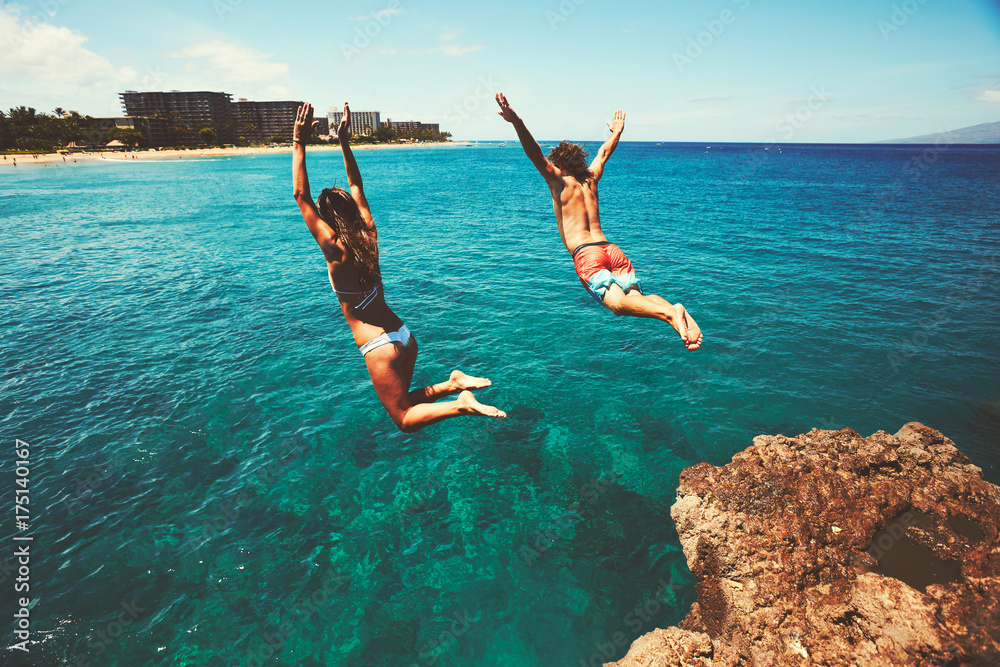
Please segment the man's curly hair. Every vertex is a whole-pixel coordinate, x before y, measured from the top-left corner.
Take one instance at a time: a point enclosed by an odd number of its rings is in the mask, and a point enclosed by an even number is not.
[[[562,171],[574,177],[578,182],[582,183],[593,176],[589,169],[589,153],[581,146],[564,140],[548,154],[548,160]]]

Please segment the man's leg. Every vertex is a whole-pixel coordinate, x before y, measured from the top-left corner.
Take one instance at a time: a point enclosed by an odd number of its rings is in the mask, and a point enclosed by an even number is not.
[[[617,316],[631,316],[658,319],[668,323],[677,331],[688,350],[692,351],[701,347],[702,335],[700,329],[682,304],[672,304],[657,295],[643,295],[636,290],[625,294],[619,285],[613,283],[605,293],[603,304]]]

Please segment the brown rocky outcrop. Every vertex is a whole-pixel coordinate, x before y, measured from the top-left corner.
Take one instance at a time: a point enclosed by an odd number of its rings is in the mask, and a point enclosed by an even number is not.
[[[850,429],[811,432],[797,437],[761,436],[723,468],[702,463],[683,470],[672,513],[690,569],[697,578],[698,600],[680,626],[640,636],[616,667],[813,665],[848,666],[1000,665],[1000,488],[982,480],[981,471],[942,434],[919,423],[909,423],[894,435],[880,431],[865,439]]]

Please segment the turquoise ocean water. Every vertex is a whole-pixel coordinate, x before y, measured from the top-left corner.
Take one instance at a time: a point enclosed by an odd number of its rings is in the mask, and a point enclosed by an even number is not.
[[[702,461],[723,465],[755,436],[849,426],[866,435],[917,420],[943,431],[995,482],[1000,482],[1000,148],[966,147],[679,145],[623,143],[601,183],[604,231],[632,258],[647,291],[685,304],[706,333],[702,350],[688,354],[667,324],[613,317],[582,290],[556,232],[547,189],[517,145],[357,152],[379,231],[387,300],[421,341],[414,385],[441,380],[455,367],[494,380],[478,397],[509,412],[508,421],[456,419],[409,436],[397,432],[379,404],[326,278],[324,263],[291,198],[290,155],[17,168],[0,174],[0,246],[3,256],[0,414],[6,451],[2,489],[15,487],[14,438],[30,443],[32,663],[40,665],[587,665],[621,657],[637,635],[681,620],[696,595],[669,513],[681,468]],[[9,507],[0,559],[4,647],[13,644],[13,509]],[[346,182],[338,152],[308,158],[313,189]]]

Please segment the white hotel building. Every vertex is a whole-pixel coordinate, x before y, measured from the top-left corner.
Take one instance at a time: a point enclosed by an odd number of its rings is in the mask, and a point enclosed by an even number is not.
[[[350,112],[350,124],[349,129],[352,135],[362,135],[369,136],[381,127],[380,115],[380,111],[357,111],[352,109]],[[329,131],[331,135],[335,135],[340,124],[342,116],[342,110],[335,107],[331,107],[327,115],[329,126]]]

